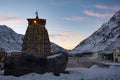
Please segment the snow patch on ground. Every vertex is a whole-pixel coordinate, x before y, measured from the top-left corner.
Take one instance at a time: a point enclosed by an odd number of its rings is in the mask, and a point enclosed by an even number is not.
[[[100,68],[94,65],[94,66],[91,67],[93,68],[67,68],[66,70],[70,72],[69,74],[60,74],[60,76],[55,76],[51,73],[47,73],[43,74],[32,73],[22,76],[19,77],[9,76],[0,75],[0,80],[120,80],[120,66],[116,68],[115,67],[113,68]]]
[[[95,68],[99,68],[99,66],[95,65],[94,65],[90,67],[91,69]]]
[[[47,59],[54,58],[58,56],[61,56],[63,54],[54,54],[56,55],[47,56]]]

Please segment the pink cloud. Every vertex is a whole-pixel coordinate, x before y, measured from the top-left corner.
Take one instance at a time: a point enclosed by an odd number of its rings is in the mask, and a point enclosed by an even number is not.
[[[95,5],[96,8],[108,10],[113,10],[117,11],[120,10],[120,6],[112,6],[100,5]]]
[[[61,34],[67,35],[78,34],[80,33],[70,31],[68,32],[64,32]]]
[[[65,38],[69,38],[70,36],[62,34],[51,34],[48,36],[53,37]]]
[[[102,17],[102,18],[106,17],[110,17],[114,14],[109,13],[105,13],[103,14],[90,11],[87,10],[83,12],[85,13],[85,14],[89,16]]]
[[[21,23],[25,21],[24,19],[19,17],[13,16],[0,15],[0,24],[4,24],[17,23]]]
[[[82,21],[86,19],[87,18],[83,17],[75,16],[76,17],[72,17],[64,18],[64,20],[77,21]]]
[[[73,32],[62,32],[64,33],[56,34],[51,34],[48,36],[55,38],[62,38],[66,39],[71,38],[77,38],[82,39],[86,37],[87,36],[79,35],[79,33]]]
[[[86,36],[78,35],[73,37],[78,38],[82,39],[87,37]]]

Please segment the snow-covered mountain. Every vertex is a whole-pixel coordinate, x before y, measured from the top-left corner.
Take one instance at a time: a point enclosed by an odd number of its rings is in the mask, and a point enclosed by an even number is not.
[[[53,51],[54,49],[54,52],[60,52],[58,51],[69,52],[67,50],[63,48],[52,42],[51,43],[51,47]]]
[[[19,34],[14,31],[10,28],[4,25],[0,25],[0,48],[4,49],[6,52],[20,52],[22,48],[23,38],[24,40],[24,35]],[[68,51],[59,46],[54,43],[51,42],[51,46],[52,50],[54,50],[55,52],[62,51],[66,51],[64,52]]]
[[[24,36],[20,34],[18,34],[15,32],[10,28],[4,25],[0,25],[0,48],[2,48],[6,51],[9,52],[16,51],[14,52],[18,51],[17,52],[21,50],[21,46],[23,41]]]
[[[120,48],[120,9],[119,11],[115,13],[109,21],[105,23],[95,32],[89,37],[81,42],[80,43],[80,44],[75,47],[72,51],[72,53],[77,53],[92,52],[96,52],[109,53],[113,52],[114,49],[119,48]]]

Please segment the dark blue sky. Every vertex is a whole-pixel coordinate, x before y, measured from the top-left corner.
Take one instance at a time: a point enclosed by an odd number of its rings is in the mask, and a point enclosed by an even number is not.
[[[47,20],[46,29],[47,27],[50,36],[50,40],[67,49],[71,49],[73,48],[84,39],[89,36],[103,24],[103,23],[108,21],[113,14],[119,10],[120,10],[120,0],[0,0],[0,25],[4,25],[3,24],[8,26],[15,30],[17,33],[24,34],[26,30],[28,25],[26,24],[28,23],[26,19],[29,18],[34,18],[35,16],[35,11],[38,11],[40,19],[41,18],[46,18]]]

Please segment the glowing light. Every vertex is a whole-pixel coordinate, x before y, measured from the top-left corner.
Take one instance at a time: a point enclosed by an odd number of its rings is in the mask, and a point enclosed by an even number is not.
[[[35,25],[37,22],[35,19],[34,21]]]
[[[54,53],[54,50],[49,51],[52,53]]]

